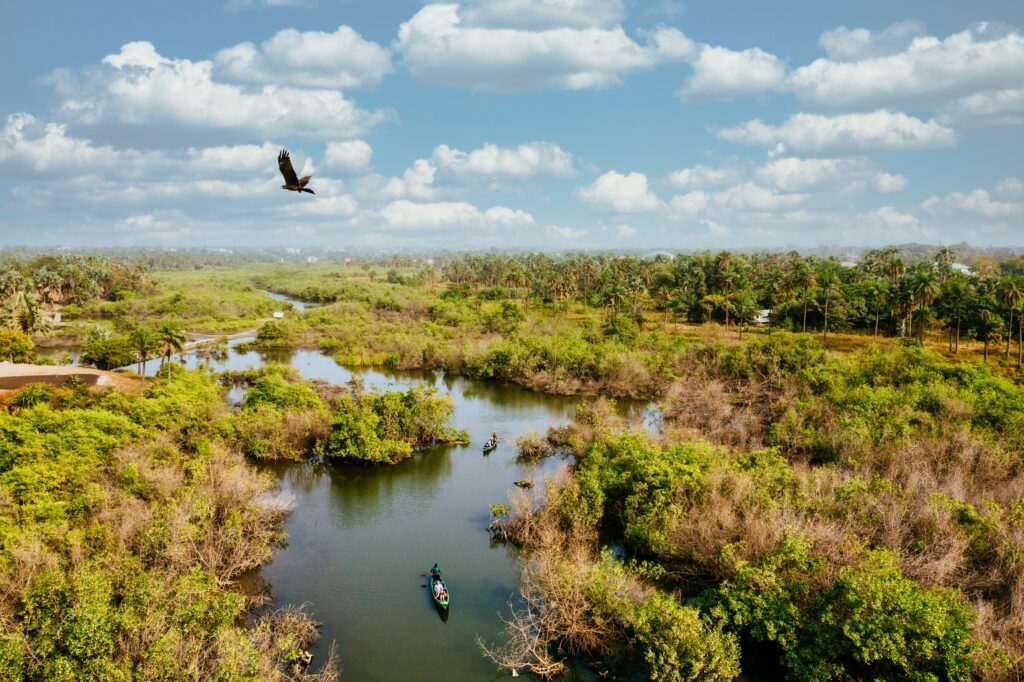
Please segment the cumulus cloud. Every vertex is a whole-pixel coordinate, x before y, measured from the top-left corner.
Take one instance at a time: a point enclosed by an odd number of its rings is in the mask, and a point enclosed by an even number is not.
[[[904,176],[877,171],[874,162],[869,159],[861,157],[831,158],[806,158],[786,157],[773,160],[758,169],[755,175],[765,185],[787,192],[859,191],[871,186],[880,192],[895,192],[905,188],[907,180]]]
[[[735,183],[744,175],[742,169],[730,167],[724,167],[714,168],[703,165],[698,165],[693,167],[679,170],[670,174],[668,178],[669,185],[677,189],[695,189]]]
[[[690,60],[695,72],[676,94],[685,99],[725,99],[744,94],[752,94],[776,89],[783,83],[786,72],[785,63],[775,56],[756,47],[740,51],[736,51],[723,47],[706,45],[701,47],[695,60]]]
[[[793,152],[810,154],[841,151],[901,150],[951,146],[957,142],[954,130],[933,120],[923,121],[907,114],[883,109],[867,113],[857,113],[832,116],[804,113],[795,114],[780,125],[767,124],[758,119],[749,121],[732,128],[711,129],[712,133],[723,139],[744,144],[774,147],[777,153]]]
[[[859,48],[851,40],[851,32],[836,34],[825,40],[826,49],[837,50],[844,58],[857,57],[856,61],[838,61],[834,59],[819,59],[792,72],[786,83],[802,102],[830,108],[852,108],[924,106],[939,106],[956,99],[991,90],[1005,90],[1024,86],[1024,34],[988,23],[979,23],[966,30],[941,40],[935,37],[915,37],[903,51],[888,55],[885,43],[873,40],[871,36],[862,34]],[[883,56],[868,56],[877,49]]]
[[[566,239],[576,239],[587,234],[586,229],[580,229],[567,226],[562,226],[552,225],[547,227],[548,231],[559,237]]]
[[[702,190],[696,190],[680,195],[676,195],[669,201],[668,206],[669,215],[676,218],[681,218],[696,215],[706,210],[709,206],[711,202],[711,195]]]
[[[1019,226],[1024,219],[1024,202],[1007,200],[1020,197],[1024,192],[1021,181],[1016,178],[1009,178],[996,185],[995,192],[996,196],[984,189],[976,189],[970,192],[953,192],[943,197],[933,196],[922,202],[922,208],[934,215],[950,215],[958,213],[964,213],[997,221],[1011,221]]]
[[[477,0],[467,4],[462,13],[465,23],[469,25],[506,28],[535,29],[555,26],[586,27],[607,26],[620,21],[626,15],[623,0]]]
[[[978,126],[1007,125],[1024,125],[1024,88],[989,91],[975,94],[956,100],[942,109],[942,120]]]
[[[352,173],[363,171],[369,167],[372,156],[372,147],[362,139],[344,141],[331,141],[326,144],[325,154],[323,164],[326,167],[339,169],[345,172]]]
[[[454,172],[496,176],[523,177],[542,175],[569,177],[574,174],[573,159],[571,154],[562,150],[558,145],[545,142],[530,142],[513,148],[487,144],[478,149],[467,152],[444,145],[437,146],[433,152],[433,161],[440,167]]]
[[[402,178],[390,178],[384,188],[384,192],[387,196],[396,197],[402,197],[406,196],[419,199],[433,199],[438,191],[433,185],[437,168],[425,159],[417,159],[412,166],[404,171]]]
[[[884,172],[878,172],[874,179],[875,188],[880,192],[887,193],[899,192],[906,188],[908,181],[906,177],[900,174],[891,174]]]
[[[388,117],[387,113],[361,110],[337,90],[296,88],[288,86],[268,85],[256,88],[219,82],[214,79],[212,62],[165,58],[150,43],[141,41],[125,44],[117,54],[107,55],[100,66],[77,73],[59,70],[51,78],[58,100],[57,112],[67,123],[81,127],[107,126],[111,128],[144,127],[160,129],[166,139],[167,133],[201,129],[266,136],[283,135],[307,138],[329,138],[348,137],[364,133]]]
[[[297,86],[319,88],[349,88],[378,83],[382,77],[393,70],[389,50],[371,41],[364,40],[360,34],[349,26],[342,25],[333,33],[310,31],[301,32],[291,28],[282,30],[258,46],[251,42],[244,42],[218,52],[213,59],[213,77],[226,82],[269,84],[285,83]]]
[[[534,225],[533,216],[524,211],[501,206],[492,207],[483,211],[466,202],[442,202],[418,203],[402,199],[391,203],[381,209],[380,214],[387,227],[398,229],[440,229],[458,226],[474,226],[488,228]]]
[[[848,29],[844,25],[820,35],[819,44],[831,59],[838,61],[855,61],[903,52],[915,39],[926,35],[926,27],[921,21],[909,20],[894,24],[879,32],[873,32],[865,28]]]
[[[639,213],[657,210],[661,203],[649,188],[646,174],[631,171],[627,176],[610,170],[599,177],[591,185],[579,188],[579,196],[587,203],[601,210],[620,213]]]
[[[412,75],[427,82],[505,90],[544,87],[575,89],[598,88],[620,83],[623,75],[662,63],[679,61],[693,52],[695,45],[675,28],[659,27],[647,33],[643,44],[637,43],[619,26],[609,27],[564,25],[533,30],[467,23],[463,19],[463,9],[457,4],[427,4],[401,26],[394,46]],[[478,21],[486,21],[488,16],[482,3],[476,5]],[[570,6],[563,2],[549,5]]]

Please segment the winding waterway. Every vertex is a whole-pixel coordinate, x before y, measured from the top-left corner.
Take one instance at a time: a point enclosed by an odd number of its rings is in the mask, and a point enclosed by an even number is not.
[[[278,478],[280,492],[292,499],[294,510],[286,519],[287,545],[251,578],[269,590],[275,605],[308,603],[314,616],[322,622],[320,643],[313,649],[315,665],[325,661],[333,641],[345,680],[488,680],[506,676],[481,655],[475,637],[495,642],[501,635],[500,613],[507,613],[518,587],[520,564],[508,547],[491,544],[487,528],[489,504],[506,501],[517,480],[533,476],[539,483],[562,464],[553,458],[533,471],[516,460],[515,438],[529,431],[541,432],[569,419],[579,399],[538,394],[513,385],[472,380],[427,372],[386,372],[341,367],[317,350],[259,352],[236,349],[242,338],[231,342],[228,358],[203,362],[192,352],[185,356],[186,366],[205,364],[216,370],[253,368],[269,362],[291,365],[305,377],[342,385],[358,375],[370,390],[396,389],[419,383],[431,384],[454,401],[453,426],[470,431],[471,445],[430,447],[397,466],[369,466],[347,463],[274,463],[263,466]],[[447,619],[434,608],[421,576],[435,561],[441,565],[452,596]],[[652,418],[643,404],[623,405],[623,409],[638,419]],[[495,431],[501,443],[491,454],[483,455],[480,446]],[[575,671],[565,679],[591,679],[588,671]],[[156,372],[158,362],[151,362],[146,373]],[[236,391],[229,398],[236,402],[242,396]]]

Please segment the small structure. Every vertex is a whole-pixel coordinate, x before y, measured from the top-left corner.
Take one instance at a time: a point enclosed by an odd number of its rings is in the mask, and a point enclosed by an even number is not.
[[[769,324],[771,315],[771,309],[763,309],[758,311],[753,320],[755,324],[762,326]]]
[[[976,274],[974,270],[969,266],[965,264],[961,263],[952,263],[950,266],[952,269],[963,274],[967,276],[972,277]]]
[[[283,319],[285,315],[284,311],[275,311],[273,314],[273,318],[276,319]]]

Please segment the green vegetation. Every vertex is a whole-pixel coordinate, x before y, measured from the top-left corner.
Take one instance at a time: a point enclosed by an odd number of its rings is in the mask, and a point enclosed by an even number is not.
[[[168,677],[262,678],[284,675],[309,640],[301,613],[248,623],[249,605],[230,584],[240,572],[267,559],[279,541],[280,509],[266,503],[267,483],[242,459],[300,459],[310,455],[372,463],[398,463],[423,444],[466,440],[449,426],[452,402],[423,387],[377,395],[309,383],[282,366],[222,375],[220,384],[246,387],[240,408],[228,411],[212,378],[171,364],[188,331],[258,330],[250,348],[319,348],[342,364],[434,369],[556,393],[656,399],[664,416],[657,435],[630,431],[603,401],[580,409],[571,424],[519,439],[525,458],[571,454],[571,467],[533,500],[524,492],[491,508],[493,533],[520,546],[526,563],[522,605],[509,618],[508,641],[484,649],[499,665],[554,676],[568,654],[634,668],[657,680],[726,680],[738,675],[741,654],[774,664],[785,679],[1012,680],[1024,673],[1024,390],[1019,383],[1024,313],[1024,261],[1011,255],[885,249],[865,252],[857,264],[797,254],[707,253],[649,258],[603,255],[482,255],[314,264],[282,263],[265,254],[133,254],[134,264],[173,269],[150,273],[96,259],[21,258],[0,283],[5,308],[0,359],[30,359],[47,330],[42,307],[64,305],[64,333],[83,341],[83,362],[113,368],[162,357],[165,369],[143,397],[33,384],[6,398],[0,420],[0,620],[0,666],[17,679]],[[68,264],[99,269],[99,286],[43,284]],[[261,288],[321,304],[299,313],[263,294]],[[602,546],[621,545],[627,559],[613,559]]]
[[[623,569],[661,599],[695,608],[701,622],[772,652],[787,679],[1005,680],[1019,675],[1024,645],[1024,565],[1021,550],[1024,527],[1021,462],[1024,388],[977,365],[954,365],[917,346],[897,346],[840,357],[823,354],[820,347],[781,336],[725,345],[710,344],[693,354],[695,385],[669,392],[660,436],[628,431],[607,405],[580,410],[572,424],[550,430],[544,442],[523,438],[530,453],[572,452],[576,462],[567,477],[550,482],[543,507],[514,497],[511,513],[491,524],[497,535],[521,544],[543,566],[554,556],[573,566],[566,573],[599,570],[598,539],[620,543],[646,567]],[[649,643],[623,630],[616,640],[648,659],[660,657]],[[563,607],[564,599],[544,582],[534,614]],[[525,667],[537,661],[525,648],[515,648],[502,660]],[[562,645],[559,634],[551,635],[552,648]]]
[[[436,389],[414,386],[404,393],[388,392],[378,395],[367,394],[341,397],[336,403],[330,425],[330,432],[324,452],[327,457],[356,459],[377,463],[396,463],[411,455],[414,446],[433,442],[456,443],[468,443],[468,434],[456,431],[447,425],[454,408],[450,399],[436,396]]]
[[[79,381],[62,388],[34,384],[7,398],[0,411],[0,678],[7,680],[254,679],[304,679],[293,664],[317,636],[307,615],[294,610],[250,618],[250,600],[233,586],[237,576],[267,560],[281,541],[280,521],[287,509],[265,497],[273,482],[253,471],[229,445],[230,422],[217,385],[203,373],[175,371],[140,397],[109,391],[91,392]],[[319,679],[334,679],[330,665]]]

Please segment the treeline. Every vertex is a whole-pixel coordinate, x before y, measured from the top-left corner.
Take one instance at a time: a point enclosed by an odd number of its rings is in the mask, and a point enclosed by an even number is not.
[[[93,300],[115,301],[149,289],[146,270],[139,266],[110,261],[102,258],[72,255],[39,255],[29,258],[4,257],[0,262],[0,328],[21,331],[28,334],[46,334],[52,327],[53,307],[59,305],[81,305]]]
[[[712,320],[727,324],[747,325],[760,318],[771,326],[793,330],[852,331],[922,338],[928,328],[948,329],[950,351],[956,353],[961,336],[977,339],[987,342],[1004,338],[1008,355],[1010,338],[1014,336],[1020,357],[1021,311],[1024,306],[1024,261],[1019,256],[1005,260],[975,259],[973,268],[955,262],[954,250],[943,247],[926,259],[903,259],[896,248],[867,251],[856,264],[790,253],[742,255],[728,252],[655,256],[649,259],[626,256],[595,256],[580,254],[557,259],[540,254],[518,256],[468,255],[444,264],[444,273],[451,282],[489,288],[494,296],[550,302],[576,301],[606,310],[609,315],[625,314],[640,321],[648,311],[696,323]]]
[[[787,679],[1015,680],[1024,672],[1024,481],[1020,454],[1024,447],[1024,389],[981,365],[951,364],[924,348],[896,345],[833,358],[806,337],[777,335],[736,344],[710,345],[693,353],[690,376],[680,381],[664,403],[664,422],[658,437],[628,429],[606,405],[580,409],[573,423],[523,440],[523,454],[571,453],[574,465],[549,484],[544,499],[514,498],[512,513],[497,506],[496,532],[528,550],[525,605],[510,616],[507,641],[486,649],[499,664],[553,675],[569,652],[604,661],[603,666],[639,659],[651,679],[696,680],[733,679],[742,656],[760,669]],[[621,543],[631,561],[614,561],[600,552],[603,543]]]

